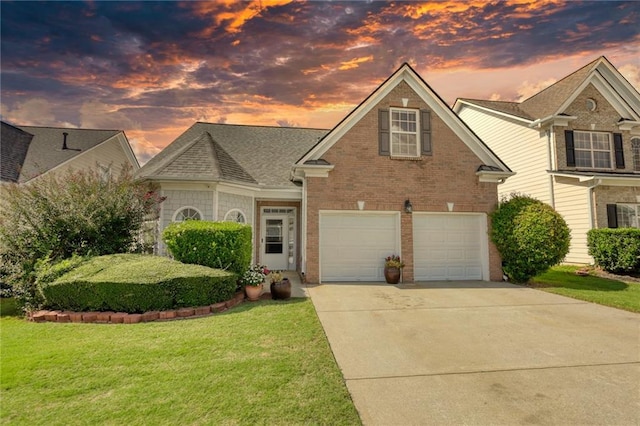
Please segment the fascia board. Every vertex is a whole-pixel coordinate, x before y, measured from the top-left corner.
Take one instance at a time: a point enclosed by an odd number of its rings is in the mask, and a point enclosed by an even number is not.
[[[140,165],[138,159],[133,151],[129,141],[125,133],[122,131],[116,135],[125,154],[129,160],[133,168],[134,172],[140,169]]]
[[[559,108],[554,115],[562,114],[575,100],[589,84],[593,84],[594,86],[600,93],[616,110],[622,117],[628,118],[632,118],[636,120],[640,119],[640,117],[637,112],[632,109],[629,105],[608,81],[595,69]]]
[[[372,109],[379,101],[391,92],[403,78],[408,69],[407,65],[403,65],[400,69],[378,88],[372,95],[348,114],[348,118],[340,123],[325,136],[322,141],[313,148],[303,157],[298,161],[298,165],[302,165],[309,160],[317,160],[325,153]]]
[[[484,164],[498,167],[504,170],[509,170],[508,166],[501,161],[462,121],[441,99],[438,95],[431,91],[429,87],[417,76],[406,80],[408,84],[423,100],[467,146]]]
[[[456,114],[459,114],[461,110],[465,107],[482,111],[486,112],[503,117],[522,122],[526,125],[530,125],[533,121],[528,119],[486,107],[475,104],[475,103],[457,99],[453,109]]]
[[[479,178],[479,182],[485,182],[502,183],[508,178],[516,174],[515,172],[510,172],[488,171],[479,171],[475,173]]]

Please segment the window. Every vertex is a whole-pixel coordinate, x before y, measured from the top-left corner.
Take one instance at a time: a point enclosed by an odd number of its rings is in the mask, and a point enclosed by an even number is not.
[[[238,209],[232,209],[226,213],[225,218],[224,216],[224,221],[227,221],[234,222],[242,224],[246,223],[246,218],[243,212]]]
[[[586,132],[574,131],[575,153],[575,163],[576,167],[604,169],[611,169],[612,165],[611,146],[610,135],[606,133]]]
[[[640,204],[617,204],[617,226],[621,228],[627,227],[640,228]]]
[[[201,220],[202,216],[200,212],[196,209],[192,207],[183,207],[177,211],[174,215],[173,221],[177,222],[181,222],[187,220]]]
[[[640,138],[635,137],[631,139],[632,154],[633,156],[634,171],[640,171]]]
[[[418,111],[405,109],[390,109],[390,114],[391,154],[393,156],[408,157],[418,157],[420,154],[418,130],[419,132]]]

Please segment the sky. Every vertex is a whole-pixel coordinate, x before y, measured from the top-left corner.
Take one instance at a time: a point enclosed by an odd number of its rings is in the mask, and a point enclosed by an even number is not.
[[[403,63],[408,62],[451,107],[458,97],[512,101],[523,100],[604,54],[635,88],[640,88],[640,2],[528,0],[408,2],[357,1],[307,2],[283,0],[194,2],[89,1],[85,2],[9,2],[0,2],[0,113],[2,120],[19,125],[94,128],[124,130],[141,164],[145,162],[197,121],[220,123],[321,128],[331,129]]]

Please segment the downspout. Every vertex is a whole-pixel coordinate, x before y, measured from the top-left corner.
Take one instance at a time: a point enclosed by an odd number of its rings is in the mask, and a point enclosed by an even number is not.
[[[556,147],[555,138],[555,134],[553,125],[552,124],[546,132],[548,144],[548,169],[551,171],[555,170],[555,145]],[[554,176],[550,174],[549,177],[549,191],[550,197],[549,199],[551,207],[554,209],[556,208],[555,204],[554,183]]]
[[[301,252],[301,270],[303,277],[306,272],[307,250],[307,182],[306,178],[302,178],[302,187],[301,220]]]
[[[588,216],[590,229],[596,228],[594,218],[595,218],[594,207],[594,189],[600,185],[602,181],[598,180],[594,180],[594,184],[588,187],[588,191],[589,217]]]

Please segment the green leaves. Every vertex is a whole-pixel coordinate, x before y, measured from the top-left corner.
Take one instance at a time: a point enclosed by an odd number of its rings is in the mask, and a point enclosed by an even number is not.
[[[613,229],[605,228],[603,229],[592,229],[587,234],[587,238],[589,253],[594,259],[597,265],[610,272],[640,272],[640,229],[636,228],[619,228]]]
[[[163,239],[174,258],[184,263],[203,265],[209,267],[228,270],[240,276],[245,272],[251,262],[252,244],[252,231],[250,226],[231,222],[191,221],[186,221],[170,224],[163,232]]]
[[[564,219],[548,205],[528,196],[513,194],[510,200],[502,200],[495,212],[491,215],[492,223],[491,238],[501,254],[503,261],[503,270],[508,277],[515,282],[524,282],[562,261],[568,252],[570,241],[570,231]]]

